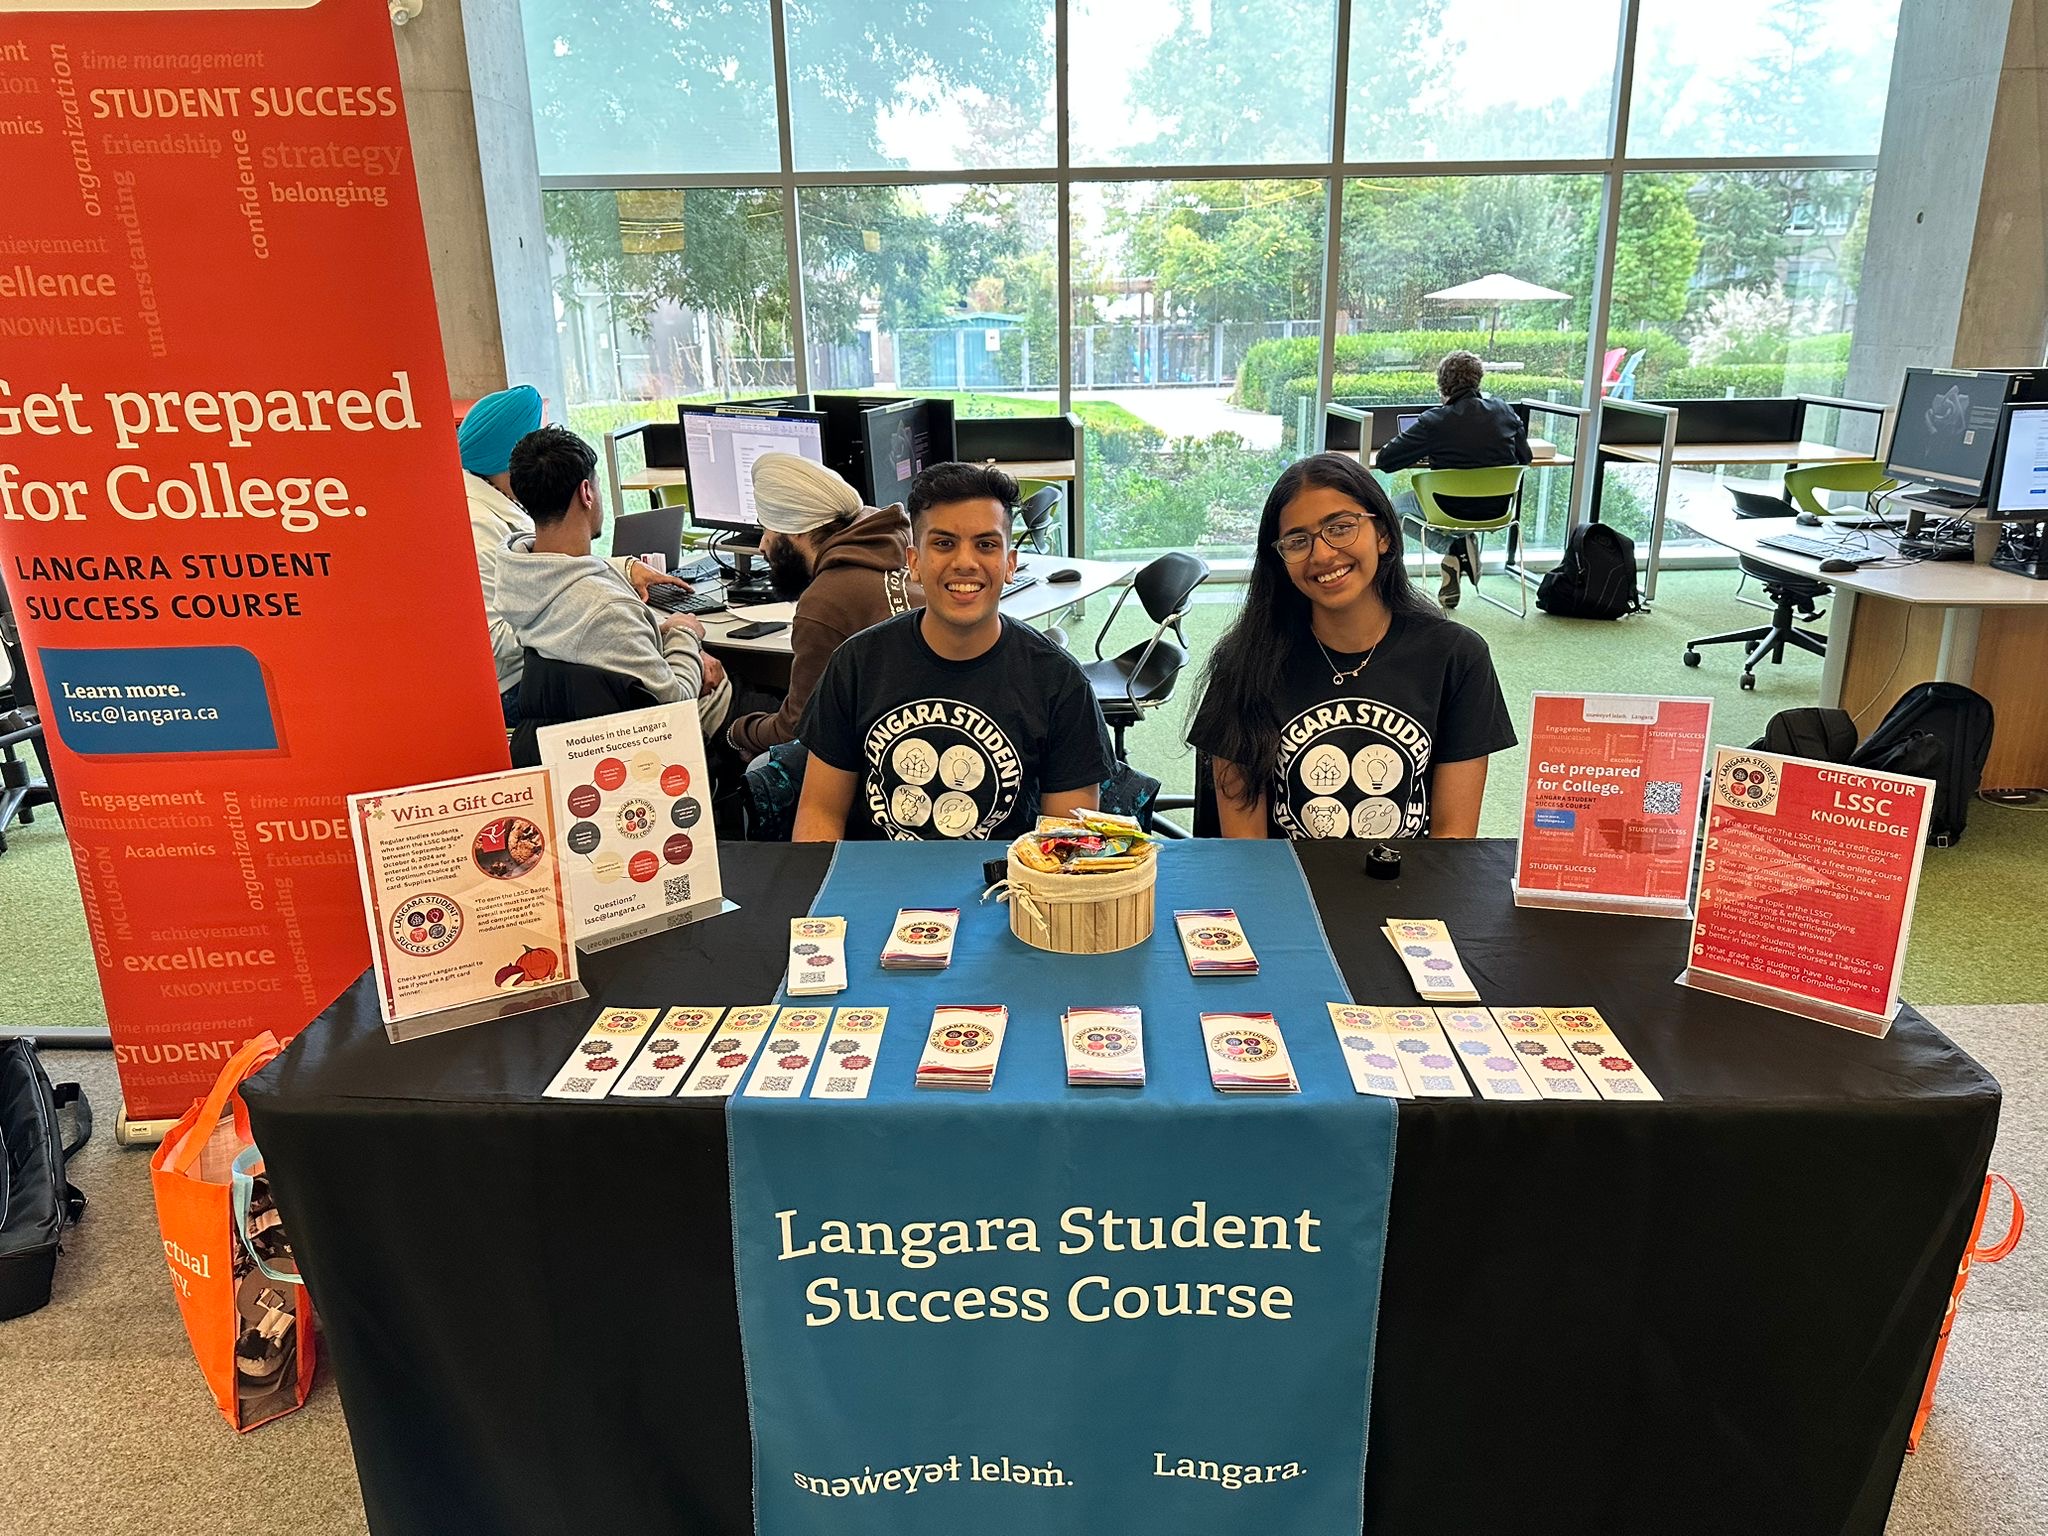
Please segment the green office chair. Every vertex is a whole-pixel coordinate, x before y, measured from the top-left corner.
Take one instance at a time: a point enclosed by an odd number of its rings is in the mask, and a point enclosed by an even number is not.
[[[1821,503],[1816,492],[1837,491],[1868,495],[1896,489],[1900,482],[1888,477],[1878,460],[1842,462],[1788,470],[1783,478],[1786,498],[1799,508],[1822,518],[1830,516],[1830,509]]]
[[[1474,595],[1506,612],[1525,618],[1528,605],[1526,568],[1520,560],[1520,495],[1524,466],[1516,465],[1481,469],[1416,471],[1411,482],[1421,516],[1410,512],[1402,521],[1456,535],[1473,534],[1483,550],[1483,533],[1507,529],[1505,570],[1517,576],[1519,606],[1508,604],[1479,591],[1475,572]]]

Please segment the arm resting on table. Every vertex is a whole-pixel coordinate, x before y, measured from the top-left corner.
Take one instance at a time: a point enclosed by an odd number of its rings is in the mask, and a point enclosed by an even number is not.
[[[1472,838],[1477,836],[1488,766],[1486,756],[1436,766],[1431,790],[1430,836],[1437,838]]]
[[[856,774],[827,764],[813,751],[806,766],[803,788],[797,810],[792,840],[796,842],[835,841],[843,839],[857,784]]]
[[[1264,839],[1269,836],[1266,796],[1256,796],[1248,806],[1242,798],[1244,782],[1243,773],[1237,765],[1221,759],[1211,759],[1220,827],[1225,838]]]

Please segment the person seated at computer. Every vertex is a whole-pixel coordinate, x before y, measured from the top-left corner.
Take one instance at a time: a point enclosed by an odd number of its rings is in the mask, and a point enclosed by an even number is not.
[[[1188,740],[1211,758],[1221,826],[1225,836],[1311,838],[1473,837],[1477,831],[1490,754],[1515,745],[1516,738],[1486,644],[1477,633],[1444,617],[1414,590],[1404,567],[1401,529],[1388,496],[1372,475],[1347,454],[1319,453],[1282,472],[1263,505],[1246,601],[1213,652]]]
[[[1526,421],[1506,402],[1480,392],[1485,370],[1481,359],[1469,351],[1452,351],[1439,362],[1437,376],[1441,404],[1424,411],[1412,425],[1378,450],[1374,464],[1381,473],[1390,475],[1425,463],[1433,469],[1479,469],[1531,463]],[[1439,602],[1445,608],[1455,608],[1460,598],[1460,565],[1476,584],[1479,576],[1476,535],[1425,530],[1425,549],[1443,550]],[[1403,512],[1415,515],[1412,493],[1403,492]],[[1519,556],[1518,531],[1511,534],[1510,562]]]
[[[795,739],[800,721],[830,658],[847,638],[880,622],[924,605],[923,590],[907,573],[909,522],[902,508],[866,509],[858,492],[835,471],[794,454],[770,451],[755,459],[751,472],[755,508],[762,529],[760,548],[778,594],[795,602],[789,689],[778,709],[738,716],[726,728],[729,743],[748,758]]]
[[[522,666],[522,649],[497,602],[499,564],[512,537],[534,533],[533,523],[513,497],[508,465],[514,445],[542,424],[543,399],[531,385],[518,385],[477,399],[458,426],[458,444],[469,517],[505,722],[509,728],[519,721],[517,698]],[[634,558],[610,561],[643,597],[657,583],[687,586]]]
[[[798,730],[810,757],[795,820],[795,840],[990,838],[1006,841],[1033,827],[1037,816],[1097,806],[1098,786],[1113,766],[1108,733],[1090,686],[1073,659],[1048,637],[999,613],[998,602],[1017,565],[1009,533],[1018,490],[1012,477],[991,467],[947,461],[917,474],[907,497],[912,535],[908,573],[923,585],[927,606],[855,634],[833,653]]]
[[[604,509],[594,481],[596,454],[583,439],[563,427],[543,427],[522,438],[510,455],[509,476],[513,494],[534,525],[532,534],[516,534],[508,540],[498,571],[498,603],[520,646],[555,660],[584,665],[638,684],[658,704],[694,699],[707,742],[722,726],[731,703],[731,685],[718,661],[702,652],[702,622],[689,614],[658,614],[614,564],[592,554],[592,543],[603,531]],[[537,721],[537,701],[522,699],[520,720]]]

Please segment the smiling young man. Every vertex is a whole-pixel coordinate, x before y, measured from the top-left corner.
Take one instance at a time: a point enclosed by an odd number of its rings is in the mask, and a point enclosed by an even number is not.
[[[997,605],[1017,563],[1009,534],[1017,484],[999,470],[957,462],[933,465],[916,476],[907,499],[912,528],[909,571],[923,586],[927,607],[866,629],[839,646],[818,685],[797,735],[811,754],[793,831],[796,840],[1011,838],[1033,827],[1037,816],[1097,805],[1097,787],[1113,766],[1107,729],[1087,681],[1072,658],[1043,634],[1001,616]]]

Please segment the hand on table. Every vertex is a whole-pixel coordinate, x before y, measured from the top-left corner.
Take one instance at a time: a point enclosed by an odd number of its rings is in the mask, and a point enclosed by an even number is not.
[[[693,590],[690,584],[675,576],[658,571],[640,559],[635,558],[628,561],[626,573],[637,594],[646,602],[651,588],[658,586],[675,586],[687,593]]]

